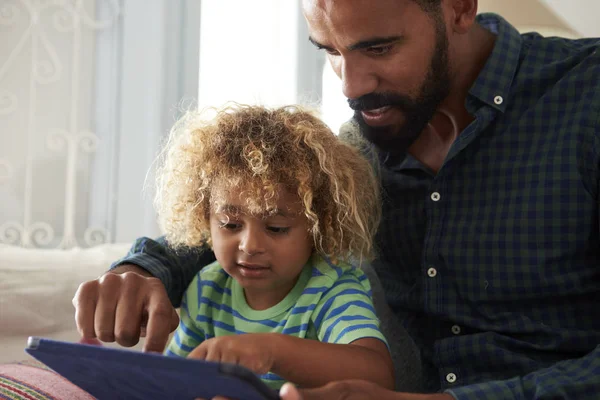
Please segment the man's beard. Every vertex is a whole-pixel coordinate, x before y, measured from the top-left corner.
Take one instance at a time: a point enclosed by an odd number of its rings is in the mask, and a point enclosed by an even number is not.
[[[448,62],[448,43],[445,27],[441,21],[436,20],[436,46],[425,81],[417,98],[413,99],[407,96],[392,92],[376,93],[370,93],[355,99],[348,99],[350,107],[355,110],[354,119],[358,124],[362,135],[380,149],[393,155],[399,155],[405,153],[410,146],[425,128],[434,115],[441,102],[446,98],[450,90],[450,82]],[[376,109],[387,106],[402,110],[406,119],[402,126],[388,126],[374,127],[367,125],[360,111]]]

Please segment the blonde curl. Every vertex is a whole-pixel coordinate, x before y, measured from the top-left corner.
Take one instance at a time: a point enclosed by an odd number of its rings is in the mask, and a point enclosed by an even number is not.
[[[189,112],[175,124],[164,147],[157,170],[155,205],[160,225],[171,245],[193,247],[210,244],[210,210],[218,200],[214,187],[221,186],[236,188],[243,184],[248,207],[256,211],[275,208],[277,188],[283,185],[297,194],[307,220],[316,251],[334,259],[370,260],[374,255],[374,239],[381,213],[379,182],[371,166],[356,148],[342,141],[312,112],[296,105],[271,109],[260,106],[233,104],[216,111],[214,118],[207,118],[201,112]]]

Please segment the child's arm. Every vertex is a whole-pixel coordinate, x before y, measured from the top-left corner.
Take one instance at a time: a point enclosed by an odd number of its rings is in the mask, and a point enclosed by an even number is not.
[[[194,350],[189,357],[240,364],[259,374],[264,374],[270,371],[289,381],[305,387],[319,386],[334,381],[344,379],[360,379],[372,381],[387,388],[393,388],[394,384],[393,364],[382,333],[379,329],[379,322],[372,303],[368,281],[361,272],[347,271],[319,300],[311,314],[311,323],[314,327],[318,340],[303,339],[289,335],[274,333],[246,334],[218,337],[207,340]]]
[[[394,389],[393,363],[386,346],[381,340],[373,338],[361,338],[349,344],[337,344],[320,342],[316,340],[305,339],[277,333],[257,333],[217,337],[205,341],[188,356],[211,361],[239,364],[248,368],[259,374],[264,374],[270,371],[291,382],[304,387],[317,387],[336,380],[357,379],[370,381],[390,389]]]
[[[281,334],[273,334],[265,341],[270,341],[275,352],[275,356],[272,371],[289,381],[304,387],[317,387],[333,381],[345,379],[360,379],[370,381],[389,389],[394,389],[394,374],[393,363],[386,345],[380,339],[368,338],[359,339],[349,344],[341,344],[325,343],[314,340],[308,340]]]
[[[311,373],[297,383],[307,386],[318,386],[331,381],[343,379],[365,379],[393,389],[395,379],[393,363],[384,336],[379,327],[379,321],[374,308],[371,295],[371,287],[367,277],[359,268],[341,268],[329,263],[329,267],[315,266],[325,275],[337,277],[333,284],[318,301],[310,317],[319,342],[300,345],[293,342],[285,343],[291,347],[297,345],[297,352],[291,353],[298,357],[305,351],[316,358],[311,368],[305,358],[297,364],[300,368],[296,370],[296,365],[288,366],[287,356],[281,352],[277,353],[279,364],[283,374],[287,368],[293,373],[301,372],[303,368]]]

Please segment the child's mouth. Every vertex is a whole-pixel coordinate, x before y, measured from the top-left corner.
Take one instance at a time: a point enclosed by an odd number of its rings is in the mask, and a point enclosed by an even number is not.
[[[269,267],[263,265],[248,263],[238,263],[239,270],[241,275],[248,278],[261,278],[267,275],[270,269]]]

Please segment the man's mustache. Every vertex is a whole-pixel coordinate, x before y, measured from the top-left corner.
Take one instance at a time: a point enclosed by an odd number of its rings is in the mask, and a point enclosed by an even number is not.
[[[394,93],[370,93],[355,99],[347,99],[350,108],[356,111],[372,110],[388,106],[399,108],[405,111],[409,111],[415,109],[415,103],[411,98]]]

